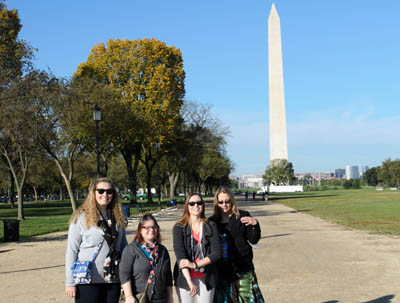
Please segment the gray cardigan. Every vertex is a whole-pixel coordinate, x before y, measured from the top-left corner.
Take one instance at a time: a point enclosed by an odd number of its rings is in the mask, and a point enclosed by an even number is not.
[[[151,268],[149,261],[147,257],[140,247],[140,244],[136,241],[131,243],[124,249],[119,267],[119,272],[121,284],[124,284],[129,281],[131,282],[132,291],[134,295],[144,292]],[[168,293],[167,288],[172,286],[172,275],[170,261],[170,257],[167,249],[163,245],[159,244],[159,258],[155,270],[155,278],[149,286],[148,290],[149,300],[152,302],[165,302],[168,298]]]
[[[77,258],[81,261],[91,261],[96,248],[103,237],[103,231],[97,227],[91,227],[86,230],[85,223],[85,215],[83,212],[78,218],[76,223],[71,223],[69,227],[67,248],[66,253],[66,286],[74,286],[75,284],[72,278],[71,266]],[[91,271],[92,278],[91,283],[107,283],[103,277],[103,268],[105,259],[109,251],[109,247],[105,239],[93,264]],[[120,229],[117,227],[119,233],[116,245],[116,249],[121,252],[127,244],[125,230]],[[117,279],[115,282],[119,282]]]

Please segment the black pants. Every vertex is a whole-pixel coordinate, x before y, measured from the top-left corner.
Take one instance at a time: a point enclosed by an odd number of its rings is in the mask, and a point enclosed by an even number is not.
[[[119,283],[103,283],[99,284],[83,284],[77,285],[77,294],[75,299],[75,303],[118,303],[121,291],[121,287]]]

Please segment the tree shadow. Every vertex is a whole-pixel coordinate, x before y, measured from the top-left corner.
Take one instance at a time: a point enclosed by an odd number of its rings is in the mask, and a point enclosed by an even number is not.
[[[0,276],[2,274],[6,274],[22,272],[33,271],[47,269],[62,267],[66,266],[64,264],[62,265],[48,266],[44,267],[36,268],[29,269],[19,270],[4,272],[0,272]]]
[[[394,299],[395,295],[385,295],[387,296],[380,297],[369,301],[361,302],[362,303],[393,303],[395,302],[391,300]],[[320,303],[339,303],[339,301],[337,300],[331,300],[322,302]]]
[[[385,296],[371,300],[372,301],[361,302],[364,303],[393,303],[395,302],[391,300],[394,299],[395,295],[388,295],[386,296]]]
[[[321,194],[319,195],[308,195],[290,196],[271,196],[269,197],[269,201],[274,201],[284,199],[291,199],[308,198],[316,198],[325,197],[329,197],[338,196],[334,194],[327,194],[325,195]]]
[[[293,234],[275,234],[277,235],[263,236],[259,239],[264,239],[277,237],[288,236]]]

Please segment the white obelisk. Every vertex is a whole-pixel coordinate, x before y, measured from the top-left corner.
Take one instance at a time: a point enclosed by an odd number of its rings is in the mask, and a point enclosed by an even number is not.
[[[270,144],[270,161],[277,159],[288,159],[286,121],[285,109],[284,88],[283,76],[282,55],[281,38],[280,19],[274,4],[273,3],[268,20],[268,55],[269,77],[269,122]]]

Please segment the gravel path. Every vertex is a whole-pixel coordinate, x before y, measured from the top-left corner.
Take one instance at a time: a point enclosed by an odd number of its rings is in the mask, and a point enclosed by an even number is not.
[[[359,231],[351,230],[293,210],[279,204],[249,201],[251,202],[239,202],[239,207],[248,210],[261,224],[262,238],[254,250],[256,271],[261,289],[267,302],[272,303],[379,303],[400,302],[400,239],[374,235]],[[0,243],[0,303],[17,302],[74,302],[65,295],[65,279],[64,260],[66,244],[66,232],[31,238],[15,243]],[[161,211],[159,218],[164,245],[169,249],[173,259],[171,230],[174,223],[181,214],[181,210],[175,211]],[[128,241],[132,240],[136,225],[134,221],[128,228]]]

